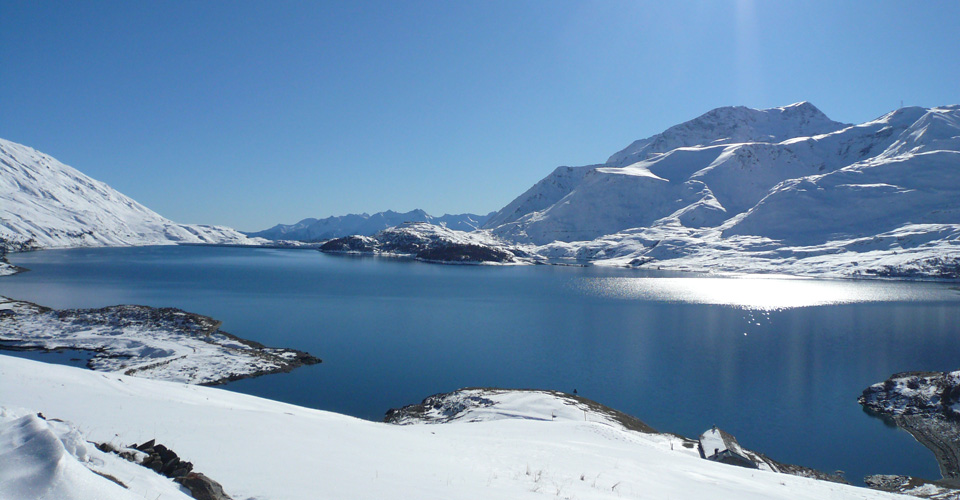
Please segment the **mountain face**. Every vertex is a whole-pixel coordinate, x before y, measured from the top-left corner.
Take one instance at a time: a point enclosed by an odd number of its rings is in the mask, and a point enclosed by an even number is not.
[[[45,154],[26,146],[0,139],[0,248],[15,250],[66,247],[144,245],[183,243],[205,243],[254,244],[259,243],[230,228],[217,226],[178,224],[163,217],[101,182],[95,180]]]
[[[811,104],[805,102],[761,111],[742,107],[720,108],[646,139],[639,140],[611,156],[605,164],[559,168],[488,219],[483,229],[501,239],[537,247],[536,253],[547,258],[605,261],[621,264],[665,263],[708,269],[714,266],[750,270],[754,265],[733,262],[757,257],[777,264],[764,270],[802,272],[811,266],[789,267],[806,258],[851,252],[846,261],[821,262],[821,267],[848,266],[842,274],[856,273],[864,260],[877,264],[867,272],[930,274],[931,270],[960,268],[960,106],[901,108],[864,124],[848,125],[832,121]],[[870,251],[866,259],[853,255]]]
[[[409,222],[423,222],[460,231],[472,231],[478,229],[490,215],[462,214],[448,214],[438,217],[431,216],[422,210],[417,209],[404,213],[390,211],[380,212],[370,215],[365,213],[331,217],[322,219],[308,218],[292,225],[281,224],[259,232],[245,233],[249,236],[265,238],[271,240],[292,240],[313,242],[332,239],[350,235],[370,236],[382,230]]]

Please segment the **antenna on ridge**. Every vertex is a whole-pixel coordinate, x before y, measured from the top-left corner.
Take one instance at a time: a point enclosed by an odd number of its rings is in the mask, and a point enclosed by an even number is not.
[[[903,107],[903,100],[901,100],[900,105],[900,109],[904,108]]]

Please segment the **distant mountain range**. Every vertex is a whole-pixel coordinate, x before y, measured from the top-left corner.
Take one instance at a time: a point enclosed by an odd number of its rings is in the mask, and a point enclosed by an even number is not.
[[[777,272],[790,274],[960,277],[960,106],[901,108],[866,123],[853,125],[833,121],[808,102],[761,110],[742,107],[722,107],[648,138],[635,141],[602,164],[558,168],[489,218],[473,239],[503,250],[522,248],[518,261],[574,261],[610,265],[710,271]],[[392,233],[366,247],[389,246]]]
[[[481,261],[492,255],[498,263],[587,262],[603,265],[708,271],[767,272],[845,276],[934,277],[960,278],[960,105],[901,108],[856,126],[833,121],[808,102],[761,110],[739,107],[719,108],[653,136],[633,142],[601,164],[556,169],[502,209],[486,216],[463,214],[434,217],[420,210],[310,219],[245,235],[228,228],[177,224],[162,217],[112,189],[31,148],[0,139],[0,243],[7,249],[53,247],[174,243],[253,243],[280,240],[320,241],[361,234],[362,238],[325,244],[332,251],[420,255],[430,260]]]
[[[182,243],[259,244],[262,240],[254,240],[230,228],[219,226],[180,224],[170,221],[103,183],[95,180],[45,154],[23,145],[0,139],[0,249],[16,250],[42,248],[98,246],[147,245]]]
[[[292,240],[310,242],[321,241],[351,235],[369,236],[388,228],[400,225],[407,222],[423,222],[460,231],[472,231],[480,228],[490,215],[465,214],[448,214],[438,217],[431,216],[421,209],[416,209],[405,213],[391,211],[379,212],[371,215],[366,213],[329,217],[321,219],[308,218],[292,225],[279,224],[263,231],[244,233],[251,237],[259,237],[271,240]]]

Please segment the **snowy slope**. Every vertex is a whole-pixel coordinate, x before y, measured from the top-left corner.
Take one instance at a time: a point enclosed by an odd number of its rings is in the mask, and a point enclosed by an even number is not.
[[[637,141],[614,155],[605,164],[580,167],[560,167],[490,218],[484,229],[502,239],[536,247],[529,252],[551,259],[571,259],[618,265],[650,265],[682,269],[785,272],[803,274],[917,276],[960,277],[960,106],[902,108],[868,122],[851,126],[831,121],[808,102],[759,111],[741,107],[718,109],[652,137]]]
[[[794,137],[811,136],[833,132],[846,127],[848,125],[832,121],[810,102],[800,102],[788,106],[759,110],[741,106],[716,108],[693,120],[677,125],[649,138],[636,141],[610,157],[605,164],[616,167],[622,167],[656,154],[663,153],[682,147],[755,142],[777,143]]]
[[[831,120],[810,103],[803,102],[784,107],[759,110],[742,107],[725,107],[715,109],[697,118],[670,128],[662,133],[636,141],[609,158],[606,163],[581,167],[560,167],[491,217],[483,227],[492,229],[517,220],[525,215],[546,209],[579,187],[580,181],[599,168],[622,167],[682,148],[723,145],[751,142],[778,142],[795,137],[827,133],[843,129],[845,125]],[[707,165],[700,161],[701,168]]]
[[[14,250],[20,245],[36,248],[170,244],[177,243],[204,243],[257,244],[259,240],[253,240],[230,228],[217,226],[178,224],[163,217],[106,185],[89,177],[49,156],[29,147],[0,139],[0,243]]]
[[[438,217],[432,216],[419,208],[405,213],[391,211],[379,212],[371,215],[366,213],[330,217],[322,219],[308,218],[292,225],[279,224],[271,228],[258,232],[244,233],[251,237],[260,237],[275,240],[321,241],[351,235],[370,236],[382,230],[408,222],[424,222],[461,231],[471,231],[479,228],[486,220],[489,215],[463,214],[447,214]]]
[[[604,421],[584,421],[584,413],[567,411],[563,404],[544,399],[519,398],[509,410],[521,415],[558,413],[556,419],[500,418],[476,422],[400,426],[366,421],[221,390],[100,373],[0,356],[0,404],[6,407],[0,434],[43,435],[44,427],[32,419],[17,421],[15,417],[40,410],[48,419],[61,418],[84,430],[84,440],[125,444],[156,438],[220,483],[233,498],[283,499],[344,498],[358,499],[407,498],[431,499],[556,498],[598,499],[603,498],[877,499],[904,497],[833,483],[707,462],[669,438],[626,430]],[[12,474],[25,472],[18,461],[31,456],[0,438],[0,461],[9,456]],[[67,482],[81,473],[60,476]],[[45,483],[39,479],[31,484],[42,488]],[[59,454],[66,462],[74,454]],[[147,495],[153,499],[164,492]]]
[[[960,105],[930,109],[900,134],[899,138],[877,156],[864,159],[829,173],[786,180],[775,188],[762,200],[727,228],[724,234],[749,234],[762,235],[792,243],[816,243],[846,237],[874,234],[909,224],[960,224]]]

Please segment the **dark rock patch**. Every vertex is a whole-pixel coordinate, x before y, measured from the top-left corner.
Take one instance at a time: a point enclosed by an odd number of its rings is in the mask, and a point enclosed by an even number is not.
[[[324,243],[320,246],[319,250],[325,252],[359,252],[363,253],[376,251],[377,247],[374,240],[361,236],[344,236],[346,237],[332,239]]]
[[[189,491],[194,498],[198,500],[232,500],[224,491],[222,487],[219,483],[200,473],[190,473],[184,476],[176,478],[175,481],[180,484]]]
[[[129,461],[138,464],[166,477],[171,478],[189,491],[193,497],[199,500],[231,500],[219,483],[201,473],[193,472],[193,466],[191,462],[183,460],[172,450],[152,439],[140,444],[134,444],[122,449],[117,449],[114,445],[107,443],[99,443],[95,446],[102,451],[116,454]]]
[[[450,243],[448,244],[424,249],[416,254],[416,258],[421,260],[443,262],[493,262],[504,263],[513,261],[513,255],[508,252],[495,248],[469,244]]]

